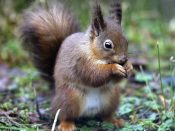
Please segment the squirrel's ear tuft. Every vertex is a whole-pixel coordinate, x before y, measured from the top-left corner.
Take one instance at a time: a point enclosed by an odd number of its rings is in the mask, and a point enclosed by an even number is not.
[[[98,36],[100,32],[101,32],[105,29],[105,25],[106,26],[104,21],[103,16],[100,5],[99,5],[97,1],[96,2],[96,3],[94,7],[94,10],[92,20],[91,29],[93,30],[91,30],[93,35]]]
[[[111,5],[111,11],[110,9],[111,18],[117,21],[118,24],[121,24],[122,18],[122,13],[121,0],[113,0],[113,3]]]

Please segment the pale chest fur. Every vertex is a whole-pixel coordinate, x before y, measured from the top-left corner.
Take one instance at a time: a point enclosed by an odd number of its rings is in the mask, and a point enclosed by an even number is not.
[[[115,84],[110,82],[110,83],[107,84],[105,88],[109,88],[109,90],[105,90],[105,91],[100,88],[91,88],[89,87],[85,94],[83,96],[82,102],[81,111],[80,115],[83,116],[93,116],[99,113],[103,110],[108,108],[110,104],[110,99],[112,98],[111,95],[112,88],[115,88],[116,86]]]

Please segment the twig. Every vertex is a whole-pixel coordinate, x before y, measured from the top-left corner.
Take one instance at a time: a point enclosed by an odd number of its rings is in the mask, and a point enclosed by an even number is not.
[[[33,88],[34,89],[35,101],[36,107],[36,111],[38,115],[40,120],[48,122],[48,120],[50,124],[50,118],[49,118],[45,115],[41,113],[38,99],[37,100],[37,95],[36,90],[37,89]]]
[[[36,89],[34,88],[33,87],[34,93],[36,104],[36,111],[39,116],[40,120],[42,117],[42,115],[39,108],[39,103],[37,97]]]
[[[7,113],[3,112],[1,113],[11,122],[16,126],[19,127],[22,125],[12,119]]]
[[[58,109],[56,113],[52,127],[51,131],[54,131],[55,129],[58,117],[59,114],[61,109]]]

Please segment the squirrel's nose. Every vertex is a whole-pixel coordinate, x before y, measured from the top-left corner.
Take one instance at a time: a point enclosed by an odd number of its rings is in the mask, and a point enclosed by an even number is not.
[[[127,62],[128,58],[125,56],[121,56],[119,59],[119,64],[123,65]]]

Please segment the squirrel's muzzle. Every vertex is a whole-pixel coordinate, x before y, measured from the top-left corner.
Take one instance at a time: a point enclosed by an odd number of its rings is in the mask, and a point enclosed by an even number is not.
[[[128,61],[128,60],[127,56],[124,56],[124,55],[120,57],[118,61],[118,64],[123,65]]]
[[[124,65],[128,60],[127,56],[123,55],[121,56],[117,56],[117,55],[113,57],[113,63],[118,63],[116,64]]]

